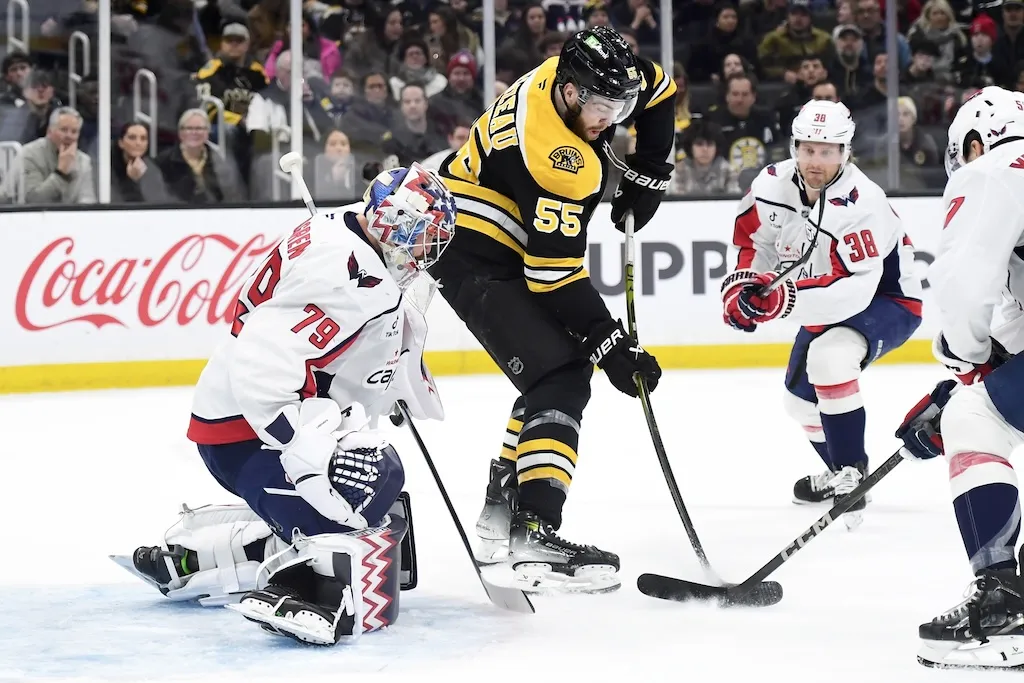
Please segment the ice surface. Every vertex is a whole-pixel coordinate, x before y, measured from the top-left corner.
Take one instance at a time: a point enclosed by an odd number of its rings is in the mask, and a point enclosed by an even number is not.
[[[0,681],[303,681],[391,680],[502,681],[620,681],[629,676],[656,681],[973,681],[983,674],[929,671],[915,662],[917,624],[958,602],[971,576],[953,517],[944,462],[902,464],[875,488],[862,526],[853,533],[837,523],[773,575],[785,586],[785,599],[772,609],[723,609],[658,601],[636,592],[635,577],[646,570],[703,580],[663,481],[638,402],[617,394],[600,374],[583,425],[579,466],[566,509],[565,537],[616,551],[622,556],[624,586],[613,595],[536,598],[537,615],[504,614],[487,603],[415,445],[404,431],[386,425],[405,461],[414,508],[421,573],[419,589],[402,595],[402,617],[389,632],[366,635],[356,646],[315,649],[268,635],[227,609],[175,605],[109,561],[108,556],[159,542],[181,505],[234,502],[211,478],[185,435],[192,391],[185,388],[0,397],[5,479],[0,508]],[[791,504],[791,486],[798,477],[820,471],[820,462],[782,409],[782,370],[679,371],[667,373],[651,400],[683,494],[712,564],[727,579],[741,581],[820,515],[822,510]],[[503,377],[439,378],[448,420],[419,425],[466,527],[471,530],[482,499],[489,459],[497,454],[514,393]],[[861,382],[868,409],[868,445],[876,465],[896,449],[891,434],[908,408],[945,374],[938,366],[882,366],[869,368]]]

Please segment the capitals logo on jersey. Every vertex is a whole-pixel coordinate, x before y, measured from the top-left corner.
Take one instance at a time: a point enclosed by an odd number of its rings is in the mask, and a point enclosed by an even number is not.
[[[839,206],[847,206],[855,204],[859,198],[859,191],[855,186],[848,195],[844,197],[833,198],[829,200],[832,205]]]
[[[368,275],[365,270],[360,267],[353,251],[348,260],[348,267],[349,275],[351,280],[358,280],[357,287],[373,288],[381,283],[382,279],[377,277]]]

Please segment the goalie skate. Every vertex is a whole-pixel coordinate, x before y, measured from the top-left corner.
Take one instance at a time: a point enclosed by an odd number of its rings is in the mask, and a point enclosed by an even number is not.
[[[566,593],[602,593],[617,590],[622,583],[617,573],[619,569],[619,557],[615,554],[601,550],[591,545],[582,545],[571,543],[559,537],[550,525],[529,511],[519,511],[513,517],[510,535],[510,558],[513,571],[513,585],[522,590],[535,593],[557,592]]]
[[[266,631],[275,635],[285,636],[304,643],[327,646],[336,644],[342,637],[351,633],[355,610],[349,590],[340,608],[335,612],[301,599],[297,592],[283,586],[269,585],[265,588],[247,593],[239,603],[224,605],[228,608],[241,614],[247,619],[259,624]]]
[[[984,572],[977,577],[966,600],[929,622],[920,626],[921,645],[917,660],[924,666],[953,669],[1024,669],[1024,600],[1021,593],[1021,581],[1014,569]]]

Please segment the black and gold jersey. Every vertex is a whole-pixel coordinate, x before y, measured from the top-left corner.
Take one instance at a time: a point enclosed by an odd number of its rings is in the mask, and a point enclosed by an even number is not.
[[[242,66],[217,58],[209,61],[193,76],[196,86],[197,99],[211,96],[222,100],[224,104],[224,117],[227,124],[237,125],[244,119],[253,95],[260,92],[267,86],[268,82],[263,66],[258,61],[248,60]],[[211,105],[210,117],[212,122],[216,114]]]
[[[569,330],[583,337],[610,316],[584,268],[587,227],[606,187],[610,164],[601,147],[614,135],[614,125],[593,142],[586,142],[567,127],[556,110],[552,96],[558,59],[553,57],[515,82],[474,124],[468,142],[441,165],[441,174],[455,197],[458,210],[457,230],[445,258],[468,258],[485,265],[493,279],[525,278],[531,291],[539,295]],[[673,141],[675,84],[659,65],[638,56],[637,60],[644,79],[633,116],[637,132],[637,155],[664,163],[670,153]]]

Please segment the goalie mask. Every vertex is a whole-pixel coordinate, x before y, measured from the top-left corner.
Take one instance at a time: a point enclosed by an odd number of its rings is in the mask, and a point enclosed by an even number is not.
[[[379,242],[389,268],[400,288],[405,292],[416,282],[420,285],[426,283],[429,290],[427,301],[417,304],[424,310],[435,285],[425,270],[438,260],[450,241],[455,229],[456,207],[454,199],[438,175],[417,163],[413,163],[407,168],[397,168],[381,172],[364,192],[364,215],[368,223],[368,229]]]

